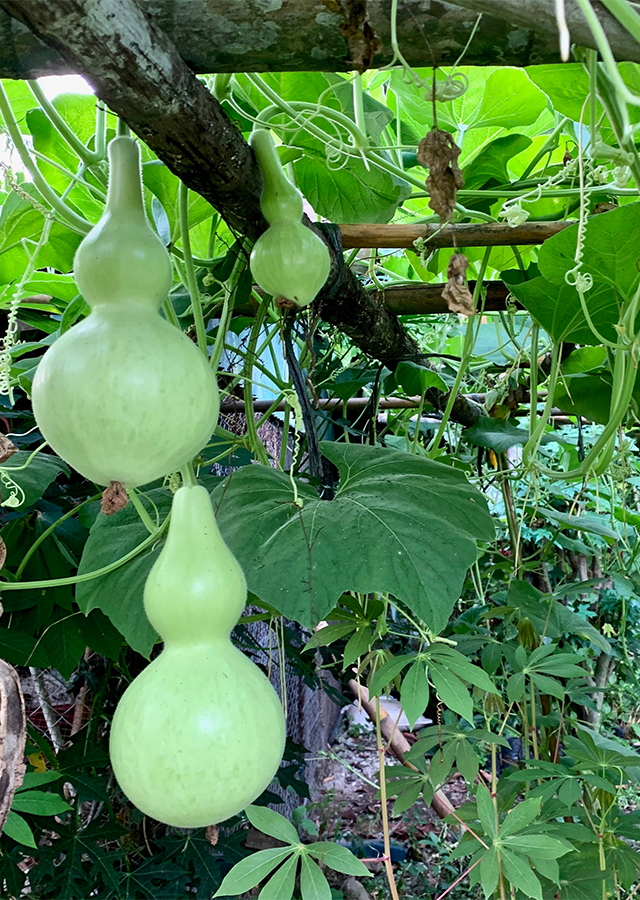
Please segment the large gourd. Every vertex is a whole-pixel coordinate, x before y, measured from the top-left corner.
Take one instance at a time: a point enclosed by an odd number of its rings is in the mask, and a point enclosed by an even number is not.
[[[92,313],[61,336],[42,357],[33,383],[32,402],[37,425],[53,450],[84,476],[102,486],[116,480],[131,488],[176,471],[202,449],[214,431],[219,407],[217,384],[205,357],[187,337],[159,314],[172,282],[171,263],[166,249],[147,221],[142,196],[139,147],[133,137],[116,137],[109,145],[110,177],[104,216],[80,244],[74,262],[75,279]]]
[[[144,594],[145,610],[150,621],[165,641],[162,653],[132,682],[120,701],[113,720],[110,738],[111,761],[117,780],[127,797],[147,815],[176,827],[199,827],[220,822],[241,811],[268,786],[282,758],[285,730],[279,697],[264,674],[230,642],[230,633],[242,611],[246,598],[246,585],[242,570],[220,535],[207,490],[200,486],[183,486],[175,493],[167,542],[148,577]]]
[[[270,227],[258,238],[251,253],[250,264],[253,277],[262,289],[276,298],[286,300],[300,308],[309,305],[327,280],[331,265],[328,248],[318,235],[302,223],[303,203],[302,195],[286,177],[269,132],[260,129],[252,133],[250,141],[262,172],[264,185],[261,197],[261,209]]]

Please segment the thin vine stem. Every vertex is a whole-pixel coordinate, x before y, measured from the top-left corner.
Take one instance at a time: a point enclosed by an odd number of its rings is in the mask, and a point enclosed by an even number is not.
[[[44,199],[54,211],[72,230],[85,236],[93,227],[88,221],[74,212],[49,185],[40,172],[26,145],[4,88],[0,82],[0,112],[10,137],[16,149],[24,167],[31,177],[34,184]]]
[[[384,850],[384,863],[392,900],[400,900],[398,893],[391,861],[390,833],[388,815],[386,786],[385,757],[384,745],[382,739],[380,719],[380,704],[379,697],[375,697],[376,712],[376,735],[379,765],[379,774]]]
[[[56,579],[27,582],[0,582],[1,591],[44,589],[73,585],[90,581],[101,576],[109,574],[121,567],[148,549],[159,540],[169,525],[170,516],[167,516],[163,523],[156,530],[154,534],[150,534],[147,538],[121,558],[101,568],[88,573]]]
[[[189,220],[188,197],[189,190],[184,183],[180,182],[178,193],[180,229],[185,271],[187,286],[190,296],[196,331],[198,347],[208,360],[208,352],[206,331],[199,288],[197,282],[193,258],[191,254],[191,249],[189,233]]]
[[[21,561],[15,573],[15,578],[19,579],[29,561],[40,545],[65,521],[72,517],[82,508],[91,502],[94,502],[100,498],[101,494],[96,493],[62,515],[40,534],[26,552]]]

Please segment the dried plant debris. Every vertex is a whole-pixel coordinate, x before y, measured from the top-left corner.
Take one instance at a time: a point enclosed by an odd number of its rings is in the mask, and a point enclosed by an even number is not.
[[[375,34],[367,18],[367,5],[366,0],[322,0],[323,5],[333,13],[343,15],[344,23],[340,24],[339,28],[348,45],[353,66],[360,74],[371,66],[374,57],[382,48],[382,43]]]
[[[25,771],[24,753],[26,740],[26,720],[24,700],[18,675],[14,668],[4,661],[0,659],[0,831],[1,833],[9,812],[15,791],[22,783]]]
[[[18,449],[9,438],[4,435],[0,434],[0,463],[4,462],[12,456]]]
[[[4,540],[0,536],[0,569],[2,569],[5,563],[7,555],[7,549]],[[0,604],[0,615],[2,609],[1,602]]]
[[[101,503],[101,511],[108,516],[113,515],[127,505],[129,499],[126,489],[120,482],[112,481],[108,487],[103,492]]]
[[[466,278],[466,273],[469,263],[467,257],[461,253],[455,253],[450,258],[447,269],[447,284],[441,293],[451,312],[469,316],[476,312],[472,295],[469,290]]]
[[[464,178],[457,161],[461,151],[455,142],[453,135],[446,131],[433,128],[420,142],[417,152],[417,161],[430,171],[426,181],[427,190],[430,196],[429,206],[440,217],[441,223],[445,224],[451,220],[456,204],[457,191],[464,186]]]

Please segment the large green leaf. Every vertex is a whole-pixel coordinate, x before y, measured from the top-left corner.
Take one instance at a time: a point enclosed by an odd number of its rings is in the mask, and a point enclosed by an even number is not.
[[[28,246],[31,253],[41,235],[44,221],[42,214],[31,203],[15,192],[11,192],[2,207],[0,214],[0,284],[6,284],[20,277],[26,268],[29,258],[22,242],[25,239],[33,242]],[[64,273],[71,269],[75,252],[82,237],[58,222],[54,222],[51,228],[48,240],[39,253],[37,260],[37,268],[48,266]],[[40,202],[39,194],[32,184],[26,183],[21,186],[21,191],[33,197],[36,201]]]
[[[34,149],[52,162],[51,164],[43,160],[39,160],[39,168],[47,182],[57,193],[62,194],[72,183],[71,175],[75,175],[79,165],[79,159],[41,108],[31,109],[27,116],[28,127],[33,137]],[[66,198],[66,202],[84,215],[92,222],[97,222],[103,212],[103,203],[82,182],[75,182]],[[84,96],[83,101],[88,101],[95,117],[95,96]],[[69,171],[69,175],[59,169],[58,165]]]
[[[507,165],[510,159],[527,149],[532,143],[531,138],[521,134],[510,134],[495,139],[473,159],[473,161],[464,168],[465,189],[472,189],[481,187],[492,179],[500,183],[508,182],[510,177]]]
[[[568,117],[578,123],[583,114],[585,123],[589,122],[590,112],[590,105],[588,101],[583,113],[583,105],[589,96],[590,88],[590,82],[588,73],[580,62],[561,65],[555,64],[531,66],[524,69],[531,81],[541,89],[549,98],[556,112]],[[602,112],[601,104],[598,104],[598,115]]]
[[[509,448],[518,444],[525,444],[529,439],[529,430],[525,428],[520,428],[510,420],[497,419],[486,416],[480,416],[472,426],[464,430],[464,437],[476,446],[492,449],[496,452],[506,452]],[[557,435],[544,435],[541,443],[561,442]]]
[[[539,276],[527,281],[520,281],[520,273],[508,270],[501,273],[502,278],[516,298],[521,302],[535,320],[547,331],[556,342],[564,341],[592,345],[600,343],[589,327],[583,312],[579,296],[575,288],[563,282],[555,284],[543,277]],[[616,340],[617,336],[613,326],[619,321],[619,305],[614,292],[606,285],[596,282],[586,296],[589,313],[596,328],[609,340]]]
[[[222,534],[244,568],[250,591],[289,617],[311,627],[328,614],[345,591],[375,592],[387,590],[407,605],[437,632],[445,625],[458,595],[467,569],[476,557],[476,539],[490,540],[494,532],[484,499],[467,481],[463,472],[398,451],[357,445],[322,443],[322,452],[340,471],[340,484],[332,502],[318,500],[315,490],[302,482],[297,485],[303,508],[296,507],[291,482],[286,474],[266,467],[246,467],[231,475],[213,494]]]
[[[148,188],[161,203],[169,221],[172,242],[177,239],[179,228],[178,193],[179,179],[160,160],[152,160],[144,163],[142,168],[144,185]],[[208,219],[214,214],[214,209],[205,199],[193,192],[189,193],[189,223],[191,228]]]
[[[539,634],[544,634],[552,638],[557,638],[564,634],[575,634],[591,642],[605,653],[611,653],[611,646],[601,633],[582,617],[551,597],[542,593],[527,581],[513,580],[510,585],[507,602],[508,606],[518,609],[521,616],[529,618]]]
[[[582,271],[591,274],[595,282],[612,287],[618,295],[618,299],[629,299],[633,294],[640,279],[637,263],[637,248],[634,241],[629,239],[629,235],[637,234],[640,229],[640,203],[634,203],[588,218],[586,227]],[[577,224],[558,233],[544,243],[539,252],[539,264],[541,275],[554,285],[565,286],[565,273],[574,268],[578,228]],[[591,290],[587,294],[591,313]]]
[[[151,568],[161,549],[158,545],[139,554],[130,562],[110,573],[78,584],[76,591],[76,599],[81,609],[87,614],[92,610],[99,609],[107,616],[133,649],[148,658],[157,637],[145,614],[142,601],[144,584]],[[92,528],[84,549],[78,572],[84,574],[95,571],[121,558],[141,544],[150,535],[131,503],[113,516],[98,515]],[[163,520],[169,512],[172,494],[167,490],[156,489],[148,493]],[[150,514],[154,514],[152,506],[148,506]]]
[[[484,127],[499,126],[507,128],[533,124],[546,107],[546,98],[522,69],[501,67],[491,73],[487,79],[482,101],[472,117],[470,127]]]
[[[24,508],[33,504],[41,497],[46,489],[56,478],[61,472],[69,476],[69,469],[59,457],[44,453],[40,453],[33,457],[27,466],[23,468],[32,454],[27,451],[18,451],[0,466],[0,472],[5,472],[7,480],[14,481],[23,493],[18,492],[2,479],[3,483],[1,490],[2,504],[7,506]],[[23,500],[19,504],[9,499],[12,492],[16,495],[15,500]]]
[[[411,188],[408,183],[391,175],[371,163],[368,170],[362,161],[351,159],[348,166],[341,167],[328,165],[324,155],[309,152],[293,164],[299,188],[317,213],[336,223],[386,223],[392,218],[399,204],[411,194]]]

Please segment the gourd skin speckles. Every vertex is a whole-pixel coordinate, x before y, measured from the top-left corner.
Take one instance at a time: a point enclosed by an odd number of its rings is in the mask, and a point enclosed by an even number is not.
[[[138,145],[132,138],[118,137],[109,144],[110,177],[105,215],[79,246],[74,263],[76,281],[92,311],[87,318],[66,332],[51,346],[39,364],[33,384],[32,403],[38,427],[55,452],[87,478],[104,485],[116,480],[131,488],[165,476],[188,462],[206,443],[214,429],[219,409],[219,397],[215,378],[202,354],[186,336],[163,319],[158,311],[171,285],[171,263],[163,244],[149,226],[143,206]]]
[[[311,303],[327,279],[330,269],[330,258],[326,247],[319,237],[300,222],[278,222],[262,234],[254,246],[250,258],[251,269],[253,276],[262,289],[276,297],[283,297],[303,307]]]
[[[301,307],[309,305],[327,280],[331,266],[328,248],[318,235],[302,223],[303,203],[301,194],[286,177],[269,131],[260,129],[251,133],[250,142],[260,166],[264,183],[261,199],[261,209],[270,226],[257,240],[250,257],[250,264],[253,277],[262,289],[277,298],[284,298]]]
[[[146,613],[165,641],[163,652],[133,681],[121,699],[113,719],[110,738],[110,755],[116,778],[128,798],[145,813],[174,827],[199,827],[220,822],[241,811],[268,786],[280,762],[284,748],[285,728],[279,698],[264,674],[230,642],[229,635],[246,601],[246,586],[242,570],[219,534],[208,492],[202,486],[186,486],[175,492],[167,541],[147,580],[144,598]]]
[[[37,370],[32,393],[33,411],[42,433],[56,453],[87,478],[104,486],[115,480],[129,487],[149,482],[179,468],[205,445],[213,431],[219,408],[218,393],[207,361],[187,337],[157,314],[140,307],[123,312],[117,307],[100,307],[58,339],[47,352]]]

